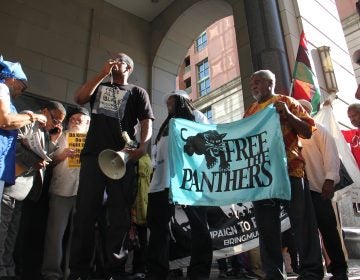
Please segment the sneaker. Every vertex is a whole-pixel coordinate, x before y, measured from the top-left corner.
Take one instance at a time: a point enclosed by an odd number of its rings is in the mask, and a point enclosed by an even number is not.
[[[290,277],[298,277],[299,275],[295,272],[287,272],[287,276]]]
[[[242,277],[246,279],[258,279],[258,276],[254,273],[250,271],[246,271],[242,273]]]

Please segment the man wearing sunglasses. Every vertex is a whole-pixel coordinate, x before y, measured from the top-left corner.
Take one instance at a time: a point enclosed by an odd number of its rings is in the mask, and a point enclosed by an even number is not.
[[[108,195],[107,208],[108,226],[106,236],[106,271],[110,279],[124,279],[124,265],[125,259],[116,257],[122,247],[128,230],[130,226],[130,210],[136,195],[135,165],[139,158],[146,153],[148,143],[151,137],[153,114],[148,94],[144,89],[128,83],[128,79],[134,68],[134,62],[129,56],[123,53],[119,53],[105,63],[101,71],[76,91],[74,100],[81,106],[89,101],[91,109],[91,121],[84,148],[81,155],[81,163],[79,187],[77,197],[70,257],[70,279],[88,279],[90,264],[93,252],[95,223],[103,201],[104,189]],[[117,151],[123,150],[129,154],[129,159],[126,164],[125,176],[117,180],[106,177],[99,168],[98,159],[99,153],[106,149],[111,149]],[[126,148],[122,132],[127,132],[130,138],[135,140],[135,127],[139,122],[141,131],[140,136],[139,146]],[[109,77],[109,82],[104,81]]]

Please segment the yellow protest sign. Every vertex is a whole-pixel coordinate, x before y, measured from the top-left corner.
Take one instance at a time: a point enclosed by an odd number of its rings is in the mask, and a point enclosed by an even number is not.
[[[68,166],[69,168],[73,168],[80,167],[80,154],[83,148],[85,143],[86,135],[85,133],[68,133],[67,138],[68,146],[69,148],[74,150],[74,156],[68,158]]]

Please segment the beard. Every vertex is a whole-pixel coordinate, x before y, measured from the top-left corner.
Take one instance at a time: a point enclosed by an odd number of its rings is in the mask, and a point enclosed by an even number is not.
[[[252,92],[252,97],[258,102],[260,99],[261,101],[262,95],[260,92]]]

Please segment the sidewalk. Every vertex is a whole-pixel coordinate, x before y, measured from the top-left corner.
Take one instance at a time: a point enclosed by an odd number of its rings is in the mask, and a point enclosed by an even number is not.
[[[348,261],[349,269],[349,280],[360,280],[360,259],[352,259]],[[218,279],[218,276],[219,272],[217,268],[213,268],[211,272],[211,276],[210,279],[213,280]],[[324,276],[324,280],[327,279],[331,278],[331,274]],[[296,279],[296,277],[290,277],[287,279]],[[239,278],[239,280],[247,280],[244,278]]]
[[[349,275],[349,280],[360,280],[360,259],[352,259],[348,261],[349,268],[349,272],[348,277]],[[210,280],[214,280],[219,279],[218,277],[219,271],[217,268],[217,263],[215,262],[211,271],[211,273]],[[169,280],[186,280],[186,269],[183,269],[183,277],[169,277]],[[328,280],[331,276],[331,274],[327,274],[329,275],[325,275],[324,280]],[[295,277],[288,277],[289,280],[294,280],[297,278]],[[103,280],[103,278],[93,278],[93,280]],[[242,280],[246,280],[248,279],[242,278],[237,278],[235,279]],[[228,277],[230,278],[220,278],[223,279],[234,279],[236,278],[232,278]]]

